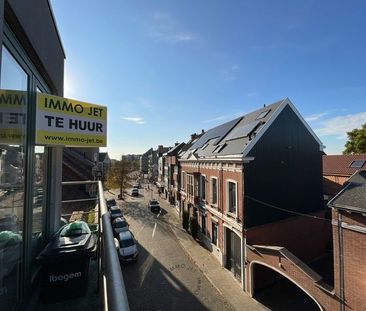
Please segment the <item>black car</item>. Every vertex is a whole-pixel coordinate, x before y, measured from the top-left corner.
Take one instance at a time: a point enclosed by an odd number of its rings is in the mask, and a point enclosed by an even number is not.
[[[112,227],[115,235],[117,235],[121,232],[130,230],[129,229],[129,225],[127,221],[124,217],[117,217],[112,223]]]
[[[113,206],[117,206],[117,204],[115,200],[116,199],[108,199],[110,200],[106,200],[107,208],[109,209]]]
[[[123,215],[122,211],[120,210],[118,206],[112,206],[110,209],[110,217],[112,222],[115,219],[119,217],[122,217]]]
[[[137,188],[133,188],[131,191],[131,195],[134,196],[139,196],[139,190]]]
[[[148,207],[152,212],[159,212],[161,210],[159,202],[155,199],[151,199],[153,200],[149,200]]]

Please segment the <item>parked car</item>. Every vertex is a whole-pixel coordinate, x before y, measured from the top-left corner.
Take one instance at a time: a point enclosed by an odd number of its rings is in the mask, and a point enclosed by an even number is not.
[[[133,188],[139,189],[140,188],[140,184],[138,183],[134,183],[133,186]]]
[[[124,217],[119,217],[115,219],[114,219],[112,223],[113,230],[115,235],[117,235],[121,232],[124,231],[128,231],[129,229],[129,225],[127,221]]]
[[[117,206],[117,204],[115,200],[116,199],[108,199],[110,200],[106,200],[107,208],[109,209],[113,206]]]
[[[119,258],[121,262],[125,262],[136,261],[138,256],[137,243],[131,231],[123,231],[118,234],[118,238],[115,239],[115,243],[117,248]]]
[[[133,188],[131,191],[131,195],[134,196],[138,196],[139,194],[139,190],[137,188]]]
[[[111,206],[110,211],[109,209],[111,220],[112,221],[117,218],[119,217],[123,217],[123,213],[122,212],[118,206]]]
[[[155,199],[151,199],[153,200],[149,200],[148,207],[152,212],[159,212],[161,210],[159,202]]]

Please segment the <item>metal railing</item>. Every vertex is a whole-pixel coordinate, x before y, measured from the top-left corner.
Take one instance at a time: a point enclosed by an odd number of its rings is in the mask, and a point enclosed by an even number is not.
[[[98,188],[98,196],[96,199],[98,202],[98,278],[98,284],[101,284],[103,292],[102,307],[103,310],[114,311],[120,310],[129,311],[129,305],[119,260],[114,241],[113,232],[104,194],[102,183],[101,181],[71,181],[69,182],[62,182],[62,186],[80,185],[95,184]],[[80,202],[82,200],[66,200],[62,203]],[[83,199],[86,201],[90,201],[90,199]]]

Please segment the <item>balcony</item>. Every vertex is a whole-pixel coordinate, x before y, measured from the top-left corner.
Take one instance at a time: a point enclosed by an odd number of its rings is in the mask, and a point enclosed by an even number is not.
[[[85,295],[77,298],[70,299],[50,304],[42,303],[35,309],[39,311],[72,310],[124,310],[129,311],[129,306],[120,264],[117,252],[116,251],[111,223],[104,196],[103,186],[101,181],[75,181],[71,182],[62,182],[63,187],[69,186],[73,187],[88,186],[97,188],[97,198],[65,200],[61,202],[69,206],[74,203],[79,211],[73,211],[67,210],[67,214],[62,214],[63,218],[70,222],[79,219],[86,221],[94,234],[98,236],[97,254],[96,258],[91,260],[89,268],[88,289]],[[80,206],[84,203],[84,209]]]

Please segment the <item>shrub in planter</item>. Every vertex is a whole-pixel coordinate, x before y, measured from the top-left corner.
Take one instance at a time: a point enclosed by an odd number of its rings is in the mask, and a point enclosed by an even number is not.
[[[182,220],[182,225],[185,230],[188,230],[189,226],[189,213],[187,211],[183,211]]]
[[[191,234],[194,239],[197,239],[198,235],[198,224],[197,217],[191,217],[190,220],[190,228]]]

